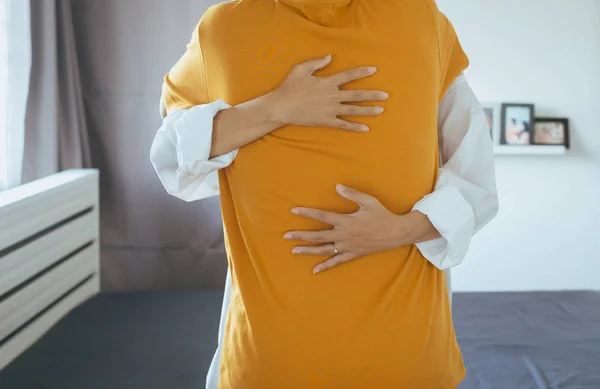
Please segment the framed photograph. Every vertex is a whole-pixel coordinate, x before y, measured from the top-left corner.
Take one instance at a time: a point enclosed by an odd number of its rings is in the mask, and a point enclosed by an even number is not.
[[[501,103],[485,102],[481,104],[486,117],[490,132],[490,136],[494,144],[498,143],[501,125]]]
[[[527,145],[532,144],[532,135],[534,123],[534,104],[519,104],[507,103],[502,105],[502,110],[501,115],[502,119],[500,139],[500,144],[507,145]]]
[[[563,145],[567,148],[569,148],[569,126],[568,119],[564,118],[536,118],[533,133],[533,144],[540,145]]]

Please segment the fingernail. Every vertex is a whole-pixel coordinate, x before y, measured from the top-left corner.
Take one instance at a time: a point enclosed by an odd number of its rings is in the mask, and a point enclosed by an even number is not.
[[[296,254],[300,253],[300,249],[296,248],[293,248],[292,253],[294,254]]]
[[[362,132],[368,132],[370,130],[368,126],[364,125],[361,125],[360,130]]]
[[[368,72],[372,74],[376,72],[377,70],[377,68],[375,67],[368,67],[367,70],[368,68]]]
[[[336,187],[336,188],[338,191],[342,191],[346,188],[345,186],[341,184],[337,184]]]
[[[290,211],[294,214],[298,214],[299,212],[299,210],[295,208],[294,208]]]
[[[383,112],[384,111],[383,107],[376,107],[375,110],[376,113],[379,114]]]
[[[323,59],[325,60],[329,60],[331,58],[331,54],[326,55]]]
[[[287,233],[284,235],[284,239],[292,239],[292,235],[291,233]]]
[[[385,92],[381,92],[381,97],[382,99],[386,99],[389,98],[389,94]]]
[[[313,274],[316,274],[320,272],[322,270],[318,268],[314,268],[313,270]]]

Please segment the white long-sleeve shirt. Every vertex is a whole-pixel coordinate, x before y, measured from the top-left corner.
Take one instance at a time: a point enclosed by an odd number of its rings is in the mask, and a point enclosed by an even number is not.
[[[424,257],[439,269],[445,270],[449,293],[451,289],[449,269],[461,263],[469,247],[472,236],[496,216],[498,208],[492,141],[487,121],[481,105],[462,74],[453,83],[439,105],[438,128],[441,165],[435,190],[416,203],[412,209],[426,214],[442,237],[416,244]],[[228,166],[235,160],[238,150],[209,159],[212,140],[213,118],[220,110],[230,108],[225,102],[219,100],[212,103],[170,113],[165,119],[154,140],[151,151],[151,160],[161,181],[167,192],[185,201],[194,201],[220,194],[217,171]],[[217,389],[220,356],[226,313],[230,302],[231,280],[228,271],[218,337],[218,347],[210,367],[207,379],[207,389]]]

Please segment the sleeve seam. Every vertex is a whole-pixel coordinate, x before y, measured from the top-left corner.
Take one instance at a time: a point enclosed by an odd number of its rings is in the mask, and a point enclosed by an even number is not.
[[[209,81],[206,62],[205,55],[202,43],[201,34],[201,28],[203,20],[203,18],[202,17],[198,26],[198,41],[200,49],[200,53],[202,58],[203,65],[203,69],[204,77],[206,85],[205,91],[206,95],[206,102],[209,103],[210,101],[209,85]]]
[[[449,56],[446,63],[442,63],[441,54],[441,47],[440,50],[440,69],[442,72],[442,77],[440,81],[440,92],[439,101],[441,101],[446,94],[450,88],[451,84],[448,85],[449,80],[446,79],[450,70],[449,65],[452,60],[453,59]],[[450,44],[449,51],[451,56],[456,47],[456,39],[452,40],[451,38],[446,38],[452,41],[445,44]]]
[[[438,61],[438,65],[440,72],[440,78],[443,78],[442,71],[441,47],[437,19],[437,12],[439,12],[434,0],[430,0],[429,5],[433,23],[433,26],[435,31],[437,51]]]

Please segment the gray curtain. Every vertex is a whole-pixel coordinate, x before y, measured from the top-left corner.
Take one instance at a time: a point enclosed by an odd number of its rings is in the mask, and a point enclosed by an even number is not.
[[[161,123],[159,112],[160,89],[163,76],[182,54],[196,24],[208,6],[215,2],[196,0],[74,0],[70,1],[83,99],[89,133],[93,165],[101,170],[101,257],[102,287],[105,291],[173,289],[222,289],[225,279],[226,265],[219,200],[214,198],[192,203],[185,203],[166,194],[149,162],[149,152],[152,140]]]
[[[225,280],[226,264],[219,200],[214,198],[194,203],[185,203],[168,195],[162,187],[149,161],[149,152],[152,140],[161,123],[158,108],[162,78],[183,52],[195,24],[212,2],[199,0],[31,0],[32,59],[31,83],[27,105],[23,175],[26,182],[69,168],[95,167],[101,171],[101,266],[102,290],[107,291],[185,289],[222,289]]]
[[[26,109],[24,143],[23,181],[27,182],[70,168],[80,168],[91,167],[91,156],[82,97],[81,84],[75,45],[72,15],[69,0],[32,0],[30,3],[32,60],[30,86]]]

